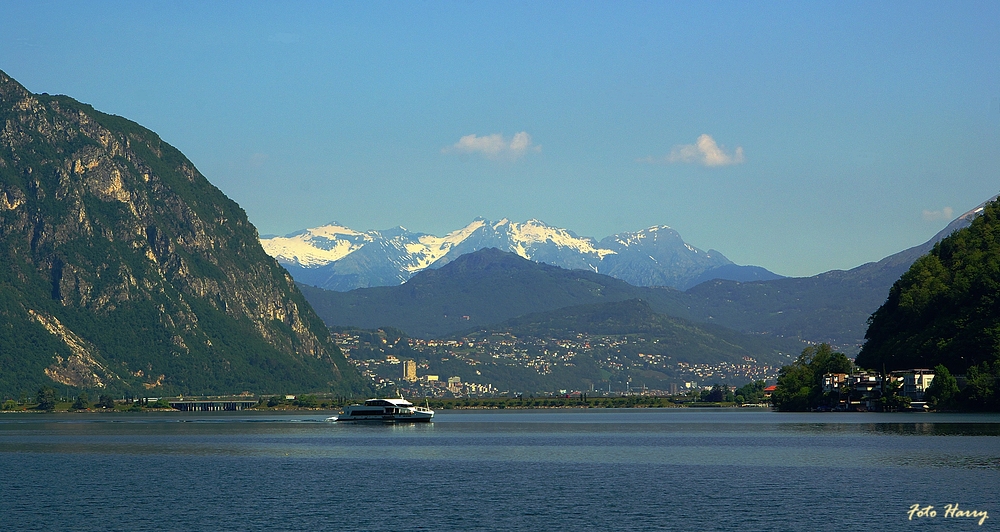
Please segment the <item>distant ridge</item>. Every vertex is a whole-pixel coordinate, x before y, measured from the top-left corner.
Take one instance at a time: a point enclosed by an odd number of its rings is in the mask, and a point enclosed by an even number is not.
[[[584,270],[569,270],[545,264],[540,264],[494,248],[488,248],[464,255],[440,268],[422,271],[401,286],[358,289],[348,292],[327,291],[303,285],[301,289],[327,324],[340,326],[347,325],[369,328],[388,326],[396,327],[414,336],[435,337],[461,330],[495,323],[525,314],[575,305],[640,298],[646,294],[646,290],[607,276]]]
[[[849,354],[856,354],[863,342],[868,317],[885,301],[889,288],[914,261],[944,237],[969,223],[981,207],[968,211],[926,243],[847,271],[831,271],[811,277],[745,281],[711,280],[684,291],[658,287],[638,287],[597,273],[580,270],[563,270],[538,263],[539,273],[512,273],[533,263],[520,257],[494,249],[460,257],[444,268],[422,271],[402,286],[359,289],[348,292],[335,292],[302,285],[302,291],[329,325],[352,325],[365,327],[396,326],[416,336],[439,336],[478,327],[494,327],[507,320],[533,313],[554,311],[563,307],[639,299],[646,301],[654,312],[698,323],[714,324],[745,333],[799,339],[809,342],[827,342]],[[491,269],[480,267],[491,261],[497,264]]]
[[[345,291],[357,288],[398,285],[406,281],[418,272],[443,266],[462,255],[486,248],[496,248],[514,253],[524,258],[569,269],[580,269],[603,273],[637,286],[665,286],[684,289],[706,280],[721,278],[741,281],[775,279],[779,276],[760,267],[736,265],[716,250],[703,251],[685,243],[676,231],[666,226],[655,226],[639,231],[616,234],[599,241],[535,220],[519,223],[504,219],[496,222],[478,218],[465,227],[441,237],[409,231],[401,227],[383,231],[356,231],[335,222],[319,227],[298,231],[282,237],[262,237],[261,241],[266,251],[286,267],[298,282],[330,290]]]
[[[864,341],[868,318],[885,300],[893,283],[920,257],[928,252],[937,243],[955,231],[967,226],[995,196],[960,216],[926,242],[879,260],[848,270],[835,270],[804,278],[789,278],[760,282],[741,283],[723,280],[715,280],[701,284],[687,291],[693,319],[710,321],[747,332],[764,332],[802,338],[812,342],[829,342],[849,355],[857,353]]]
[[[570,270],[530,261],[508,252],[487,248],[463,256],[437,270],[425,270],[402,286],[361,289],[343,293],[302,286],[304,293],[327,323],[333,326],[353,326],[370,329],[389,326],[419,337],[441,337],[452,334],[494,330],[513,330],[541,335],[586,332],[598,334],[654,333],[665,337],[663,348],[685,353],[681,360],[736,362],[746,355],[774,361],[780,352],[797,352],[798,341],[747,335],[713,324],[698,325],[674,316],[685,311],[683,293],[672,289],[636,287],[608,276],[582,270]]]
[[[997,290],[1000,278],[1000,202],[993,201],[976,210],[977,214],[968,226],[952,233],[916,261],[893,285],[884,304],[873,315],[866,336],[866,342],[857,360],[866,367],[888,369],[931,368],[941,363],[956,373],[965,373],[973,367],[983,363],[982,372],[998,374],[985,377],[989,382],[1000,376],[1000,367],[991,368],[987,365],[999,363],[997,333],[1000,329],[1000,301]],[[995,397],[979,399],[996,410],[1000,403]]]

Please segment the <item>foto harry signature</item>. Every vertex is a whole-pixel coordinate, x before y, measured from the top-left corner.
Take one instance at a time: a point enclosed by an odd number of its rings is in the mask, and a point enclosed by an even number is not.
[[[942,517],[947,518],[967,518],[978,519],[978,524],[982,525],[985,520],[989,518],[987,510],[964,510],[959,508],[959,503],[945,505]],[[918,504],[914,504],[909,507],[908,516],[909,521],[918,518],[934,518],[938,517],[938,512],[933,505],[922,506]]]

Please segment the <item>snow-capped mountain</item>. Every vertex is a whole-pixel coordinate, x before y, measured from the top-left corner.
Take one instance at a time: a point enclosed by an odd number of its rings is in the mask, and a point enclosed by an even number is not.
[[[741,281],[772,279],[780,277],[760,267],[736,265],[715,250],[703,251],[685,243],[676,231],[666,226],[654,226],[644,230],[613,235],[600,241],[534,220],[520,223],[504,219],[494,222],[478,218],[465,227],[441,237],[409,231],[402,227],[381,231],[356,231],[335,223],[296,232],[283,237],[262,238],[261,242],[266,252],[276,258],[299,282],[331,290],[344,291],[362,287],[399,285],[423,269],[439,267],[464,254],[487,248],[496,248],[515,253],[524,258],[569,269],[587,269],[612,276],[638,286],[668,286],[683,289],[708,279],[721,278]]]

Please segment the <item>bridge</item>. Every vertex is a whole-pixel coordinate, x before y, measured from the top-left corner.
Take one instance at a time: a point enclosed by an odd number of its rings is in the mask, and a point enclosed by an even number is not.
[[[182,411],[238,411],[255,407],[259,403],[255,400],[172,400],[167,402],[171,408]]]

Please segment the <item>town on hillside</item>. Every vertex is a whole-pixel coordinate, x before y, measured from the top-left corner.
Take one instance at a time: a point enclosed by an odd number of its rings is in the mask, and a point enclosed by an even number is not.
[[[407,396],[435,398],[481,398],[532,395],[595,396],[646,395],[655,396],[700,396],[720,387],[732,389],[754,382],[765,381],[763,400],[768,404],[781,368],[760,363],[749,357],[739,362],[695,363],[673,360],[669,355],[642,351],[646,345],[640,337],[577,335],[571,338],[518,337],[510,333],[494,334],[480,338],[424,339],[396,336],[382,331],[345,330],[334,333],[334,338],[352,364],[379,390],[394,390]],[[934,370],[917,368],[883,374],[857,369],[846,373],[823,373],[817,411],[836,411],[927,410],[924,393],[934,380]]]
[[[615,395],[635,393],[666,396],[684,394],[722,384],[734,387],[757,381],[775,381],[780,367],[760,363],[749,356],[735,362],[695,363],[675,360],[670,356],[650,350],[650,344],[641,337],[630,335],[619,336],[578,334],[570,338],[519,337],[508,333],[493,334],[482,338],[459,338],[442,340],[396,337],[378,331],[344,330],[333,334],[335,340],[351,363],[378,389],[397,389],[407,395],[426,397],[492,397],[522,394],[566,394],[574,392]]]

